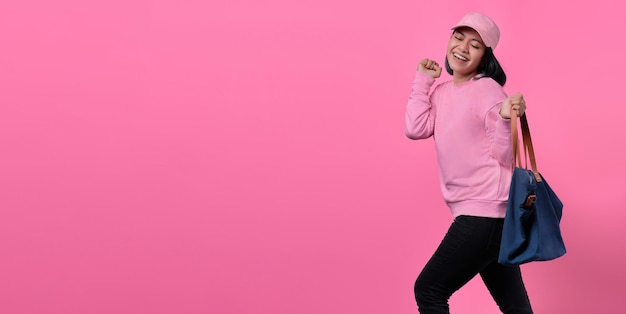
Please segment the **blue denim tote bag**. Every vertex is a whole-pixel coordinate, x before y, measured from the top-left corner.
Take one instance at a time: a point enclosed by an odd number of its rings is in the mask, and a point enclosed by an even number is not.
[[[502,236],[498,262],[507,265],[518,265],[534,261],[545,261],[552,260],[564,255],[566,251],[560,230],[560,223],[562,215],[563,204],[545,180],[537,170],[533,147],[527,120],[525,114],[520,118],[522,132],[525,160],[530,159],[532,171],[522,167],[518,142],[517,119],[516,110],[511,117],[514,166]]]

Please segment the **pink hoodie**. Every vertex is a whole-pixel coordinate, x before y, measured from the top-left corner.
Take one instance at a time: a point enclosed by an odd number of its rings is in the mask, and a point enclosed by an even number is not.
[[[411,93],[406,109],[406,136],[412,139],[425,139],[433,135],[438,159],[440,183],[442,194],[454,217],[461,215],[502,218],[505,214],[512,172],[512,153],[510,120],[502,118],[499,114],[500,106],[507,96],[501,86],[491,78],[483,78],[458,84],[448,81],[436,86],[429,97],[429,91],[435,80],[427,74],[417,71],[413,84]]]

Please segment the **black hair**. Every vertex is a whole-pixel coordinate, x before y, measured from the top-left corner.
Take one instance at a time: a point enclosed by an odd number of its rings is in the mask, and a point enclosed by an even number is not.
[[[485,52],[478,68],[478,73],[483,74],[475,78],[476,79],[484,78],[485,77],[489,77],[493,79],[502,86],[504,86],[506,82],[506,75],[496,58],[491,47],[485,47]],[[450,67],[446,55],[445,62],[445,67],[448,74],[453,75],[453,71]]]

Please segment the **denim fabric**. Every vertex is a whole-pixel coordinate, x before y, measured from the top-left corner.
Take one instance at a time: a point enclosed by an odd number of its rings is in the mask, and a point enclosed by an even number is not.
[[[475,276],[479,274],[502,312],[506,314],[533,314],[525,287],[523,283],[519,266],[502,265],[497,263],[504,219],[469,216],[458,216],[453,222],[444,238],[436,251],[417,278],[414,289],[420,314],[432,314],[449,313],[448,300],[453,293],[459,289]],[[467,309],[464,313],[475,314],[471,309]]]
[[[537,182],[534,171],[515,167],[509,193],[506,214],[507,218],[504,222],[503,233],[498,262],[502,264],[509,265],[518,265],[534,261],[548,261],[563,256],[566,252],[565,244],[560,231],[560,221],[562,217],[563,204],[542,176],[542,181]],[[527,205],[527,198],[533,193],[536,197],[536,201],[531,205]]]

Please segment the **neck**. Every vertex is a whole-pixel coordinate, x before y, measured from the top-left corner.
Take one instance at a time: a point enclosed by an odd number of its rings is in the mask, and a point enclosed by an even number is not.
[[[456,84],[458,84],[466,82],[473,78],[478,74],[477,72],[473,72],[468,74],[463,74],[456,72],[454,72],[453,75],[453,82]]]

